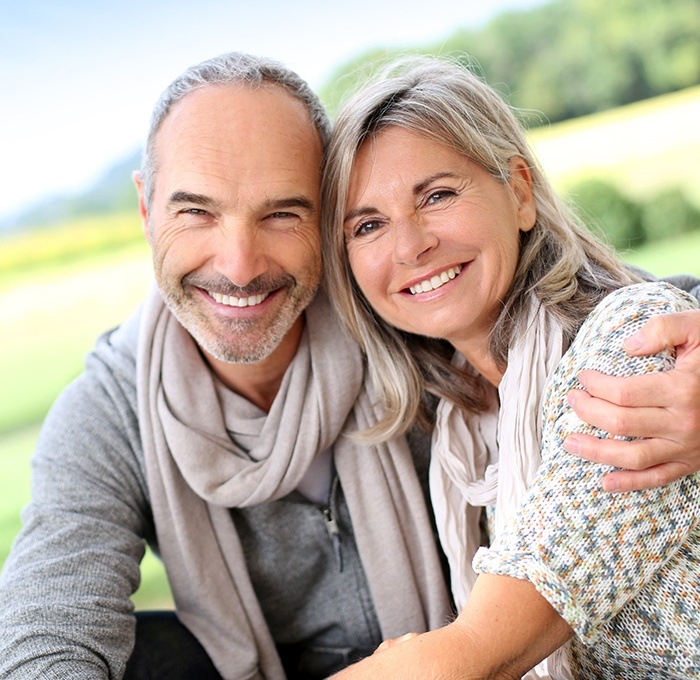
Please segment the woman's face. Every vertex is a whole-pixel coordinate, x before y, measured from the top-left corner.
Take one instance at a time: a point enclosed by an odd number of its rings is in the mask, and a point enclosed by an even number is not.
[[[519,232],[533,228],[536,212],[530,188],[530,175],[523,160],[516,157],[511,162],[510,183],[503,185],[480,165],[444,145],[409,130],[392,125],[359,147],[350,183],[344,230],[350,265],[357,282],[370,304],[385,320],[404,331],[446,339],[473,361],[473,352],[484,354],[489,331],[499,312],[501,302],[512,282],[519,255]]]

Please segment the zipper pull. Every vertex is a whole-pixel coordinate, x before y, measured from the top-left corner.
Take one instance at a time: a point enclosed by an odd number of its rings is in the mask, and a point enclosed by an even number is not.
[[[326,528],[333,545],[335,555],[339,570],[341,573],[343,570],[343,562],[341,544],[341,537],[339,529],[330,507],[325,507],[322,512],[326,523]]]

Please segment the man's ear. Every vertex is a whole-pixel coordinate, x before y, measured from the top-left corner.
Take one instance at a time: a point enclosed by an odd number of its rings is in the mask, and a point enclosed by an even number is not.
[[[148,210],[146,206],[143,183],[141,173],[138,171],[133,171],[132,178],[136,188],[138,196],[138,203],[142,226],[142,230],[148,242],[150,243],[151,238],[148,215]]]
[[[520,231],[526,232],[530,230],[534,227],[537,218],[535,200],[532,191],[532,179],[529,167],[523,158],[515,155],[509,162],[510,171],[509,184],[513,192],[518,204],[518,214]]]

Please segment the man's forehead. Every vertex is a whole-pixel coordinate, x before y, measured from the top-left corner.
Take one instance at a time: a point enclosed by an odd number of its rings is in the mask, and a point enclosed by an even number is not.
[[[319,137],[309,112],[303,102],[292,95],[280,85],[269,83],[254,85],[246,83],[229,83],[204,86],[187,94],[173,106],[161,124],[157,138],[174,133],[195,136],[202,133],[220,131],[264,134],[266,128],[285,130],[289,134]]]
[[[163,122],[154,141],[156,163],[177,157],[185,158],[203,153],[212,155],[275,156],[291,159],[301,155],[321,158],[322,148],[320,137],[304,104],[278,85],[253,86],[245,84],[207,86],[188,94],[171,110]]]
[[[169,195],[174,189],[204,194],[210,193],[207,187],[221,191],[234,185],[251,187],[256,181],[270,186],[280,184],[274,194],[300,193],[300,189],[293,186],[302,184],[304,193],[309,193],[308,184],[319,182],[322,148],[319,136],[304,105],[278,85],[255,86],[234,84],[211,86],[193,92],[184,97],[166,118],[155,141],[155,185],[167,175],[166,185],[161,188]]]

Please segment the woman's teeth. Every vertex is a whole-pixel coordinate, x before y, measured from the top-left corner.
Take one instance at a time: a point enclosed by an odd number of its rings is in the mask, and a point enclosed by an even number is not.
[[[419,293],[426,292],[437,289],[457,276],[461,272],[462,268],[459,264],[439,274],[420,282],[409,288],[411,294],[415,295]]]

